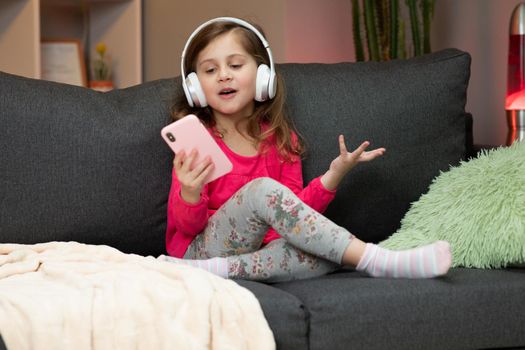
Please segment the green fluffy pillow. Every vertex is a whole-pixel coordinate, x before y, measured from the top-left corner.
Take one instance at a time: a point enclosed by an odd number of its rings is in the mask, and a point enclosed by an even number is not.
[[[413,204],[401,222],[401,228],[386,240],[380,243],[381,246],[396,250],[416,247],[439,240],[445,240],[451,243],[454,267],[497,268],[525,264],[525,142],[515,142],[512,146],[484,152],[476,158],[452,168],[436,177],[430,186],[429,191]]]

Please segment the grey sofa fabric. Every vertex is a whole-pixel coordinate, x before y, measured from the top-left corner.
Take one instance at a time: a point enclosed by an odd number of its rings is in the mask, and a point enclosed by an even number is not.
[[[371,141],[371,147],[385,147],[388,153],[380,159],[357,167],[338,188],[338,194],[326,214],[340,225],[347,228],[364,240],[375,242],[383,240],[396,230],[410,203],[418,199],[427,188],[432,178],[464,158],[466,150],[465,114],[466,90],[469,78],[470,56],[455,50],[445,50],[434,54],[408,60],[398,60],[387,62],[346,63],[329,65],[316,64],[298,65],[287,65],[282,68],[288,90],[289,108],[297,126],[307,141],[309,153],[303,163],[305,180],[312,179],[327,170],[330,162],[338,153],[337,135],[344,134],[348,148],[354,149],[364,140]]]
[[[309,312],[301,300],[294,295],[284,290],[260,283],[249,281],[238,280],[237,283],[244,287],[249,289],[258,299],[263,309],[264,314],[275,337],[278,347],[282,349],[309,349],[308,335],[310,330],[309,325]]]
[[[52,240],[79,240],[87,243],[111,245],[126,252],[157,255],[163,252],[166,222],[166,195],[170,185],[172,154],[159,137],[161,128],[169,122],[167,108],[174,90],[174,80],[159,81],[105,94],[73,86],[23,78],[0,73],[0,168],[1,199],[0,206],[1,238],[3,242],[34,243]]]
[[[177,79],[165,79],[103,94],[77,87],[2,74],[0,87],[2,124],[0,130],[0,140],[3,153],[0,181],[4,185],[0,214],[3,238],[24,243],[33,243],[48,239],[72,240],[79,236],[87,243],[108,244],[127,252],[156,255],[164,252],[166,197],[170,182],[171,153],[158,136],[160,129],[169,122],[169,108],[175,97],[183,92]],[[336,199],[327,212],[327,216],[367,241],[379,241],[394,232],[410,203],[418,198],[438,172],[459,161],[465,154],[465,95],[470,57],[456,50],[448,50],[417,59],[385,63],[317,65],[284,64],[279,67],[286,81],[290,113],[307,142],[309,152],[304,163],[305,182],[323,173],[338,151],[337,134],[344,133],[349,147],[356,147],[362,140],[369,139],[375,147],[387,147],[387,155],[378,161],[358,167],[340,187]]]
[[[280,284],[275,287],[294,295],[303,302],[309,312],[310,350],[335,349],[466,349],[505,348],[525,343],[523,324],[525,317],[525,269],[496,270],[453,269],[444,278],[426,280],[390,279],[367,278],[356,272],[339,272],[318,279]]]
[[[169,110],[172,103],[182,92],[179,78],[159,80],[104,94],[77,87],[19,77],[0,72],[0,242],[31,243],[58,240],[110,245],[125,252],[149,255],[165,254],[166,203],[171,179],[172,153],[160,138],[160,129],[170,121]],[[470,55],[451,49],[413,59],[379,63],[303,64],[278,64],[287,86],[287,105],[294,122],[305,139],[308,149],[303,171],[306,182],[323,173],[338,152],[337,135],[343,133],[351,149],[367,138],[376,147],[387,147],[387,154],[379,160],[357,167],[341,185],[336,198],[327,211],[327,216],[367,241],[380,241],[395,231],[411,203],[426,191],[433,177],[464,159],[469,150],[471,117],[464,111],[469,73]],[[346,270],[315,279],[270,285],[246,281],[237,281],[256,295],[273,332],[279,349],[435,349],[525,347],[525,332],[521,331],[525,313],[525,275],[522,270],[481,270],[455,269],[443,278],[422,281],[374,279]]]

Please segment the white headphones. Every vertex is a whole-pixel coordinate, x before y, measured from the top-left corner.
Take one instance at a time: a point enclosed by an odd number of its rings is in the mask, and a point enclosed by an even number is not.
[[[188,103],[192,107],[207,107],[207,102],[196,73],[192,71],[186,78],[184,64],[186,52],[192,40],[202,29],[210,24],[217,22],[232,22],[249,29],[258,36],[266,50],[269,58],[270,68],[265,64],[259,65],[257,71],[255,100],[261,102],[271,99],[275,96],[276,90],[276,77],[271,50],[268,43],[262,34],[251,24],[241,19],[230,17],[219,17],[210,20],[200,25],[190,36],[183,49],[181,60],[181,64],[182,84]]]

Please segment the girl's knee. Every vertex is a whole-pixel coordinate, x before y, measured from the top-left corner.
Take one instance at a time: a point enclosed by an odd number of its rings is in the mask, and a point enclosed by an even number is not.
[[[261,177],[252,180],[245,185],[244,184],[243,189],[250,191],[256,191],[261,188],[272,188],[284,186],[282,184],[275,180],[271,178],[267,177]]]
[[[276,193],[280,193],[287,196],[294,195],[292,191],[288,188],[274,179],[266,177],[261,177],[253,180],[244,185],[233,197],[238,202],[249,202],[263,204],[266,208],[266,200],[268,196],[275,195]]]
[[[261,177],[253,180],[247,183],[244,187],[245,190],[253,193],[258,195],[262,195],[261,192],[265,193],[269,193],[277,190],[281,190],[288,191],[289,189],[285,186],[279,182],[271,178],[267,177]]]

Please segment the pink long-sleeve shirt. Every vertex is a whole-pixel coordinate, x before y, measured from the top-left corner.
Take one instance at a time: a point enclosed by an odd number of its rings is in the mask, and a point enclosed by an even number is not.
[[[167,252],[172,256],[182,258],[194,238],[203,231],[207,224],[209,217],[239,189],[252,180],[261,177],[269,177],[278,181],[289,188],[304,202],[318,212],[323,212],[335,196],[335,190],[327,190],[322,184],[319,177],[314,179],[303,189],[303,184],[301,160],[298,156],[290,161],[282,161],[275,146],[268,147],[267,151],[252,157],[241,156],[235,153],[218,137],[211,133],[214,138],[233,164],[231,172],[205,185],[199,202],[195,204],[188,203],[182,199],[180,194],[181,186],[174,171],[172,175],[172,182],[168,200],[166,243]],[[270,229],[264,238],[263,245],[280,237],[276,231]]]

